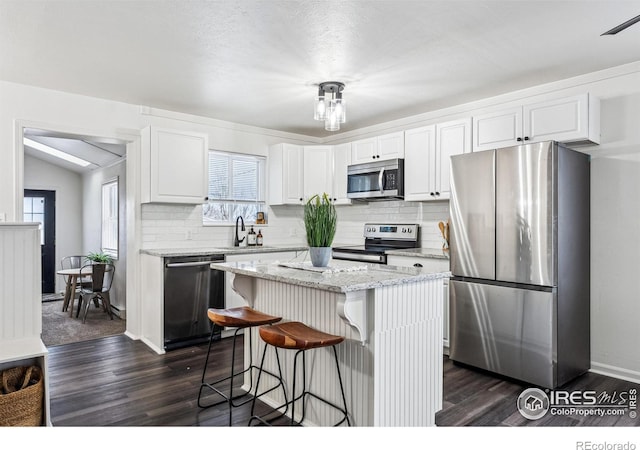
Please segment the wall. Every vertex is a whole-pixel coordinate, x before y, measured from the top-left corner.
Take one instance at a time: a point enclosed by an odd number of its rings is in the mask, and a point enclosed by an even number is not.
[[[25,189],[35,189],[52,190],[56,192],[56,254],[55,258],[57,270],[59,266],[59,262],[64,256],[84,254],[82,247],[82,238],[83,230],[81,217],[82,209],[82,179],[80,174],[60,167],[30,156],[25,156],[24,163],[24,183]],[[56,292],[64,292],[64,279],[60,276],[56,276]]]
[[[101,247],[101,215],[102,184],[118,176],[119,216],[119,240],[118,258],[114,261],[115,275],[110,293],[110,302],[117,309],[120,316],[125,317],[124,311],[126,307],[126,269],[127,259],[126,236],[126,184],[125,162],[123,161],[108,167],[94,170],[83,175],[82,180],[83,202],[82,214],[84,226],[83,241],[83,254],[100,251]]]
[[[571,95],[588,91],[601,99],[602,125],[601,144],[580,149],[592,155],[592,257],[591,261],[592,325],[592,366],[596,370],[640,381],[640,348],[637,344],[637,319],[640,315],[638,280],[640,268],[638,188],[640,141],[640,62],[454,107],[422,114],[364,129],[332,136],[327,143],[348,142],[355,139],[466,116],[505,104],[518,103],[540,94]],[[0,82],[0,219],[13,220],[22,196],[16,190],[21,176],[21,144],[14,139],[15,120],[45,129],[55,127],[77,134],[82,130],[93,136],[112,136],[133,135],[146,124],[174,125],[210,133],[210,148],[266,155],[268,145],[279,142],[318,143],[317,139],[173,113],[141,109],[136,106],[9,83]],[[141,246],[159,248],[165,245],[229,245],[231,241],[231,228],[204,229],[197,224],[199,216],[198,207],[146,205],[141,208]],[[345,213],[342,206],[338,214],[346,215],[336,241],[356,239],[358,224],[378,213],[386,217],[421,217],[426,231],[446,213],[441,204],[430,204],[398,206],[389,202],[384,204],[359,205]],[[263,231],[266,245],[288,241],[301,242],[303,238],[297,234],[301,223],[296,207],[271,207],[269,228]],[[178,232],[165,241],[159,238],[163,227],[181,230],[181,221],[201,234],[202,242],[181,240]],[[436,243],[436,237],[427,239]]]

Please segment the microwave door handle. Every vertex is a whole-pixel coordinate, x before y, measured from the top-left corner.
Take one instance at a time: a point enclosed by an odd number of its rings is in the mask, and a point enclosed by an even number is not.
[[[384,174],[385,170],[386,169],[382,168],[379,173],[378,178],[380,193],[383,194],[384,192]]]

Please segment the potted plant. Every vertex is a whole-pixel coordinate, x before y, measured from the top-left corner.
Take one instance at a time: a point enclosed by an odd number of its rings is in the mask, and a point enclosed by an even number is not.
[[[336,232],[337,218],[335,207],[331,202],[327,194],[323,193],[321,197],[318,193],[311,197],[304,206],[304,222],[305,226],[307,243],[310,248],[310,256],[313,266],[318,267],[326,267],[331,255],[331,246]]]
[[[104,264],[108,264],[112,263],[112,257],[107,254],[103,252],[92,252],[87,255],[87,259],[93,262],[93,263]]]

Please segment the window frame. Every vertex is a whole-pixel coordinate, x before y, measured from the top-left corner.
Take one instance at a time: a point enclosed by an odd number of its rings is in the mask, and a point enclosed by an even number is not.
[[[101,251],[106,254],[117,260],[119,256],[119,177],[116,176],[103,182],[101,186]],[[107,205],[105,202],[105,193],[106,189],[108,193],[107,195],[111,201]],[[106,209],[114,213],[113,215],[109,213],[105,216]],[[113,193],[113,187],[115,187],[115,197]],[[116,244],[111,246],[108,244]]]
[[[225,157],[229,159],[228,186],[229,198],[212,199],[208,189],[207,193],[209,200],[203,204],[202,219],[203,226],[221,226],[226,227],[231,226],[235,226],[236,220],[235,218],[225,221],[217,221],[205,218],[204,211],[205,205],[212,203],[228,204],[233,205],[257,205],[257,212],[263,212],[265,217],[265,222],[258,224],[253,220],[249,220],[243,216],[245,225],[258,225],[267,226],[266,215],[267,206],[266,201],[266,191],[267,187],[266,178],[266,165],[267,161],[266,156],[252,154],[238,153],[225,151],[214,149],[210,149],[208,153],[208,160],[211,165],[211,155],[217,154]],[[236,198],[232,192],[233,188],[233,160],[241,160],[258,162],[257,181],[257,197],[255,201],[244,199]],[[209,177],[206,183],[210,184],[211,180]],[[210,170],[208,174],[210,177]]]

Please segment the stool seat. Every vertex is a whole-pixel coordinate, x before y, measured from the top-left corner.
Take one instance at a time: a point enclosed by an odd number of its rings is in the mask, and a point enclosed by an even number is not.
[[[226,309],[218,309],[212,308],[208,309],[207,314],[210,321],[220,326],[225,327],[244,328],[272,324],[280,321],[281,317],[272,316],[258,311],[246,306]]]
[[[310,327],[303,323],[299,322],[287,322],[267,327],[260,327],[260,336],[264,342],[278,348],[305,350],[315,348],[337,345],[343,341],[345,337],[328,334]]]

